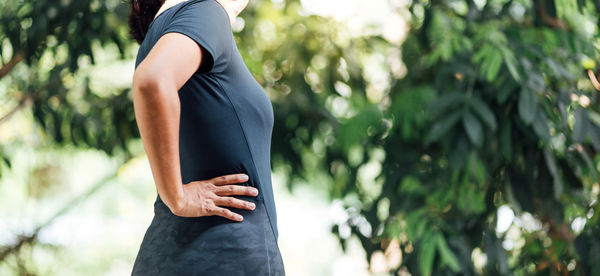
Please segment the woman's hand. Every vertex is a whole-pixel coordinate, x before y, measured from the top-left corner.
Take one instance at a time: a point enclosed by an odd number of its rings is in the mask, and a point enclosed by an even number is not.
[[[214,215],[221,216],[236,221],[243,221],[242,216],[228,209],[219,206],[227,206],[242,209],[255,210],[255,204],[228,195],[239,195],[256,196],[259,191],[255,188],[250,186],[234,185],[234,183],[242,183],[248,180],[248,176],[244,174],[231,174],[213,178],[209,180],[196,181],[183,185],[183,197],[171,211],[177,216],[186,217],[196,217]]]
[[[168,33],[160,37],[148,54],[137,67],[134,73],[132,90],[135,116],[143,143],[146,151],[158,193],[163,202],[172,210],[184,202],[184,187],[182,183],[179,148],[180,114],[181,110],[178,92],[181,88],[200,67],[202,63],[202,49],[193,39],[183,34],[177,33]]]

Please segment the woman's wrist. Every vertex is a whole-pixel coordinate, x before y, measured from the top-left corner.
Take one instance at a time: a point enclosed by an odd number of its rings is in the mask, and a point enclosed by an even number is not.
[[[182,200],[176,200],[175,203],[167,204],[167,206],[171,212],[172,213],[176,215],[180,213],[180,212],[183,208]]]
[[[172,213],[177,214],[183,207],[184,203],[184,199],[183,184],[178,184],[180,185],[172,185],[175,187],[170,187],[171,189],[174,188],[176,189],[169,191],[165,191],[160,195],[162,200],[165,204],[171,211]],[[164,187],[168,189],[170,188]]]

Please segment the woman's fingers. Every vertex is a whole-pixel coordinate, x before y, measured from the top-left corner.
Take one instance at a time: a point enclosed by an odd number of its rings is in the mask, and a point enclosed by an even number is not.
[[[186,195],[185,199],[185,207],[176,215],[184,217],[193,217],[213,215],[221,216],[234,221],[243,221],[242,216],[226,208],[217,206],[217,205],[249,210],[255,210],[255,204],[233,197],[229,197],[229,195],[238,195],[257,196],[259,191],[256,187],[235,184],[248,181],[249,177],[243,173],[238,174],[233,174],[216,177],[209,180],[197,181],[193,183],[198,185],[185,185],[184,191]]]
[[[258,189],[255,188],[250,186],[232,185],[226,185],[222,186],[216,186],[214,189],[214,193],[218,195],[239,195],[256,196],[258,193]]]
[[[240,215],[228,209],[220,207],[215,207],[211,212],[212,215],[216,215],[220,216],[236,221],[242,221],[243,219],[244,218]]]
[[[212,183],[216,185],[224,185],[237,183],[241,183],[245,182],[249,179],[248,175],[242,173],[240,174],[233,174],[216,177],[212,179],[211,180]]]
[[[246,201],[232,197],[218,197],[213,200],[213,201],[216,205],[227,206],[242,209],[254,210],[255,206],[255,204],[251,202]]]

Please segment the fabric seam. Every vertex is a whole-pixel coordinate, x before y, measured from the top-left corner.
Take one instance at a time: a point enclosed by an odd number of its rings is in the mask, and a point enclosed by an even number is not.
[[[212,57],[212,65],[209,71],[203,72],[196,70],[193,74],[200,73],[212,74],[215,73],[221,73],[229,68],[231,62],[231,58],[225,61],[224,67],[222,71],[214,71],[217,62],[217,58],[214,51],[217,50],[205,46],[211,46],[204,37],[197,36],[196,34],[184,32],[180,30],[168,30],[172,27],[169,23],[161,29],[158,39],[164,35],[168,33],[179,33],[189,37],[197,43],[197,44],[208,52],[209,52]],[[187,6],[196,3],[198,3],[197,0],[187,0],[173,6],[166,10],[158,16],[155,20],[162,15],[168,11],[169,9],[174,8],[178,5],[184,4],[176,9],[172,15],[171,19],[178,13]],[[228,47],[228,56],[231,57],[232,49],[235,44],[235,40],[233,38],[233,33],[231,28],[228,24],[228,28],[231,34],[231,47]],[[229,21],[229,16],[222,6],[215,1],[214,2],[225,14]]]
[[[262,203],[264,210],[267,215],[267,217],[269,220],[269,224],[267,227],[269,228],[265,229],[264,226],[264,222],[263,225],[263,230],[265,241],[264,246],[265,244],[265,250],[267,257],[267,263],[268,267],[269,275],[271,275],[271,268],[270,264],[271,258],[269,254],[269,251],[267,247],[267,233],[265,232],[269,231],[267,229],[271,229],[270,220],[267,209],[266,205],[263,199]],[[275,244],[277,244],[276,242]]]
[[[227,98],[234,111],[237,120],[240,128],[242,131],[246,147],[251,157],[251,159],[254,171],[255,172],[257,177],[259,177],[258,169],[257,169],[252,152],[250,148],[248,140],[246,136],[246,133],[240,120],[237,109],[235,107],[228,94],[222,86],[220,81],[215,77],[213,73],[208,73],[211,77],[218,85],[220,89]],[[257,199],[261,201],[265,199],[261,190],[261,193],[259,194]],[[262,191],[262,186],[260,187]],[[261,185],[259,182],[258,185]]]
[[[244,137],[247,147],[249,153],[251,157],[252,164],[257,177],[260,177],[254,159],[252,152],[250,148],[248,140],[246,136],[246,133],[240,120],[237,109],[236,109],[227,92],[222,86],[220,81],[217,79],[213,73],[208,73],[213,80],[217,83],[220,89],[224,94],[226,96],[232,107],[236,116],[237,120]],[[272,219],[270,214],[266,207],[266,205],[264,202],[264,197],[262,192],[257,196],[260,197],[256,200],[262,201],[263,206],[265,206],[265,210],[267,213],[267,218],[269,222],[270,227],[273,232],[273,236],[277,245],[278,243],[277,238],[275,235],[275,229],[276,225],[273,225]],[[261,191],[263,187],[261,183],[258,183],[258,185],[261,185]]]

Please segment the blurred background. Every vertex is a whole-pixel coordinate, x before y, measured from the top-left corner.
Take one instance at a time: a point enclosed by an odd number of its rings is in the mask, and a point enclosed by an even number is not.
[[[253,0],[232,28],[247,66],[269,95],[275,111],[272,154],[272,167],[282,256],[289,275],[600,275],[600,177],[600,82],[600,2],[592,0]],[[0,275],[129,275],[141,240],[152,218],[156,191],[135,121],[130,91],[137,45],[127,32],[128,3],[121,0],[50,0],[44,1],[0,0]]]

